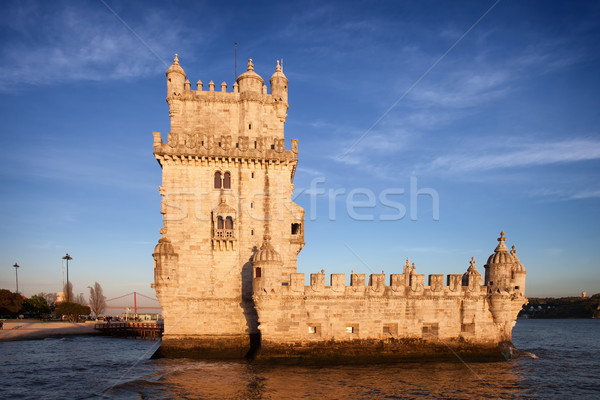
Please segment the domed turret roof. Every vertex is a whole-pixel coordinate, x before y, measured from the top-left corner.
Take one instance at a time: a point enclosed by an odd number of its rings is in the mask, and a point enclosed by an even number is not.
[[[475,260],[473,256],[470,261],[470,265],[467,270],[465,274],[465,275],[472,274],[480,274],[477,269],[475,265]]]
[[[525,271],[525,269],[523,265],[521,264],[519,259],[516,254],[517,252],[515,246],[513,245],[511,250],[510,252],[514,259],[514,261],[516,264],[515,271],[521,272]]]
[[[502,231],[501,236],[497,239],[499,243],[492,255],[490,255],[487,261],[487,265],[492,264],[499,264],[514,263],[515,261],[514,256],[510,253],[509,253],[508,249],[505,244],[506,239],[504,235],[504,231]]]
[[[264,80],[261,76],[254,72],[254,66],[252,62],[252,59],[249,59],[248,62],[247,71],[239,76],[237,79],[238,83],[241,80],[251,78],[259,80],[261,83],[261,85],[264,84]]]
[[[185,77],[186,75],[184,71],[180,65],[179,66],[178,56],[179,55],[175,54],[174,61],[172,65],[170,66],[166,72],[167,77],[170,73],[172,73],[176,72],[181,74]]]
[[[271,83],[275,78],[283,78],[286,82],[288,81],[287,78],[283,72],[278,59],[277,61],[276,70],[273,74],[270,79]]]
[[[252,260],[254,264],[264,262],[282,262],[281,255],[274,249],[270,243],[270,235],[265,235],[263,243],[259,251],[255,253]]]
[[[162,236],[155,248],[154,253],[167,254],[174,254],[174,249],[172,245],[170,240],[164,236]]]

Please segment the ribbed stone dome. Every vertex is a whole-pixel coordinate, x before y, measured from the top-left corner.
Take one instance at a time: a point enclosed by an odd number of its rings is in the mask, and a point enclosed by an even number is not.
[[[281,78],[285,80],[286,82],[288,81],[286,76],[285,75],[282,71],[280,64],[278,59],[277,62],[276,70],[273,74],[270,79],[271,82],[273,82],[273,80],[277,78]]]
[[[178,56],[179,55],[175,54],[174,62],[173,63],[166,72],[167,77],[170,73],[176,72],[181,74],[185,77],[186,75],[184,71],[180,65],[179,64],[178,60]]]
[[[154,253],[167,254],[174,254],[174,249],[172,245],[170,240],[164,236],[162,236],[155,248]]]
[[[494,264],[498,264],[515,263],[515,257],[508,250],[505,244],[506,239],[502,230],[500,238],[496,239],[500,242],[492,255],[490,255],[487,261],[487,265]]]
[[[514,259],[515,264],[516,262],[516,267],[513,269],[517,272],[524,272],[525,270],[524,266],[521,264],[519,259],[516,254],[517,252],[515,247],[513,244],[512,248],[511,252],[510,252]]]
[[[250,79],[254,79],[259,81],[260,82],[259,89],[262,89],[262,85],[264,84],[264,81],[262,77],[255,72],[254,71],[254,66],[252,62],[252,59],[249,59],[247,69],[247,71],[240,75],[237,79],[238,84],[241,80]]]
[[[282,262],[281,255],[274,249],[270,243],[270,236],[266,235],[259,251],[255,253],[252,260],[254,264],[264,262]]]

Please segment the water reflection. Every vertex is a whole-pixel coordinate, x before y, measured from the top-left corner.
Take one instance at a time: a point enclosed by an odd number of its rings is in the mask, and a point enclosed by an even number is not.
[[[193,361],[189,360],[160,360],[152,363],[153,375],[144,379],[127,383],[112,390],[111,395],[126,396],[135,393],[142,398],[232,399],[336,399],[355,398],[368,399],[391,398],[429,398],[468,399],[488,397],[503,398],[513,398],[521,389],[521,380],[515,371],[514,362],[484,363],[473,363],[466,365],[459,363],[429,363],[387,364],[356,366],[315,367],[283,366],[274,367],[232,363]]]

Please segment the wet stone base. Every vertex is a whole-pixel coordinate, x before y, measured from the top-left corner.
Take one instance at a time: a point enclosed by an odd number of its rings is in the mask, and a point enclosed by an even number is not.
[[[286,344],[260,341],[259,336],[189,337],[164,338],[161,346],[151,358],[181,358],[249,361],[256,364],[315,365],[356,364],[394,362],[446,361],[485,362],[501,361],[518,356],[518,352],[510,342],[495,344],[475,344],[463,341],[427,341],[420,339],[356,340],[344,341],[303,342]]]
[[[180,358],[203,359],[244,359],[252,355],[251,346],[251,342],[255,342],[247,335],[241,335],[239,336],[189,336],[191,337],[180,336],[173,338],[167,337],[163,337],[161,345],[152,357],[153,359],[162,358]]]
[[[438,341],[434,342],[417,339],[394,339],[390,340],[359,340],[285,344],[263,342],[260,350],[254,359],[252,363],[263,364],[285,364],[292,365],[297,364],[312,365],[353,364],[393,362],[451,361],[482,362],[503,361],[510,357],[514,348],[511,343],[504,343],[500,345],[476,345],[460,341],[444,342]]]

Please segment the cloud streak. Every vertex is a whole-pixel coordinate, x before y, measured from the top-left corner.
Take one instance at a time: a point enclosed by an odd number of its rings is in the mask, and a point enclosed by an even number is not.
[[[60,3],[55,7],[44,8],[41,10],[19,4],[13,4],[4,23],[8,27],[0,64],[0,73],[4,78],[0,84],[0,91],[9,92],[28,85],[44,85],[75,81],[98,81],[131,79],[146,76],[164,71],[164,66],[148,48],[103,6],[97,7],[84,7],[83,3],[76,7]],[[166,30],[159,30],[166,18],[150,9],[145,9],[141,17],[136,20],[132,28],[160,54],[170,57],[170,47],[173,42],[181,46],[189,42],[189,37],[200,38],[200,34],[191,35],[185,34],[176,26]]]
[[[457,174],[506,168],[546,165],[551,164],[576,162],[600,159],[600,140],[592,139],[573,139],[566,141],[544,142],[533,142],[515,145],[511,148],[494,144],[486,148],[477,151],[463,152],[439,156],[426,165],[422,165],[418,168],[423,172],[436,173]]]

